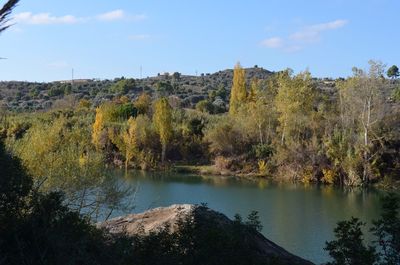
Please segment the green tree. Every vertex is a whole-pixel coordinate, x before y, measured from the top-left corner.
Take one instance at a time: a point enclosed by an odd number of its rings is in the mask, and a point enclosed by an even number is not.
[[[156,84],[156,90],[159,95],[164,96],[170,95],[172,93],[174,89],[170,82],[171,81],[161,81]]]
[[[111,92],[117,93],[126,94],[131,90],[132,90],[136,87],[136,83],[134,79],[128,78],[130,79],[121,79],[110,88]]]
[[[213,113],[214,109],[214,107],[212,103],[209,100],[205,99],[207,100],[202,100],[197,103],[196,106],[196,110],[203,112],[209,113]]]
[[[0,141],[0,195],[0,223],[5,224],[5,219],[9,214],[13,215],[20,211],[24,204],[24,197],[28,196],[33,183],[31,178],[26,174],[20,162],[17,158],[13,157],[5,150],[4,145],[2,141]],[[5,228],[1,226],[0,230]]]
[[[155,109],[153,117],[153,121],[156,129],[160,137],[160,141],[162,145],[162,149],[161,160],[164,164],[166,154],[167,146],[171,140],[173,135],[172,120],[172,109],[168,102],[168,100],[164,97],[156,101],[155,105]]]
[[[222,84],[218,86],[215,96],[217,96],[221,98],[221,99],[225,101],[228,94],[228,93],[224,85],[222,85]]]
[[[371,246],[366,246],[363,237],[363,233],[361,229],[365,224],[358,219],[353,217],[351,220],[339,222],[337,226],[334,230],[336,240],[331,241],[326,243],[326,247],[324,249],[329,252],[329,254],[334,261],[327,263],[330,265],[373,265],[377,261],[376,250]]]
[[[399,77],[400,74],[399,69],[396,65],[391,66],[388,70],[387,73],[387,75],[388,77],[393,79]]]
[[[232,86],[230,99],[229,114],[233,115],[237,114],[240,107],[246,102],[247,97],[246,82],[245,71],[246,70],[241,67],[240,63],[236,63],[234,70],[233,81],[233,86]]]
[[[376,237],[377,244],[381,250],[381,254],[382,260],[380,264],[383,265],[395,265],[400,264],[400,201],[398,196],[392,193],[391,193],[382,198],[382,210],[381,219],[374,221],[374,225],[371,230]]]

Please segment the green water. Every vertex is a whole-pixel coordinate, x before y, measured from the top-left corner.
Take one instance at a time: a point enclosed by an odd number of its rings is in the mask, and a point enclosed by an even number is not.
[[[203,177],[186,174],[146,173],[134,171],[125,176],[118,170],[115,174],[123,184],[138,189],[134,198],[135,208],[134,212],[140,212],[151,208],[173,204],[188,203],[194,204],[207,203],[209,207],[223,213],[232,218],[236,212],[246,217],[252,210],[258,211],[263,227],[263,234],[269,239],[293,253],[318,264],[328,260],[327,254],[323,249],[325,241],[333,239],[333,229],[338,221],[347,219],[352,216],[356,216],[367,222],[378,217],[380,205],[380,192],[374,190],[342,189],[325,186],[305,186],[301,184],[278,184],[265,181],[255,182],[224,177]],[[115,216],[122,213],[114,213]]]

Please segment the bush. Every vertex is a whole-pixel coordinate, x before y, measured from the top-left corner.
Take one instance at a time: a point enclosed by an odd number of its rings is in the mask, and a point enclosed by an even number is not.
[[[252,148],[252,155],[253,155],[258,159],[267,159],[271,157],[274,153],[274,148],[271,146],[267,144],[257,144],[259,145],[254,145]]]
[[[203,112],[209,113],[213,113],[214,111],[214,106],[210,101],[206,100],[200,100],[196,105],[196,110]]]
[[[63,96],[64,94],[64,89],[63,89],[59,87],[53,87],[49,90],[48,95],[51,97]]]
[[[111,86],[110,91],[110,92],[114,93],[125,94],[132,90],[136,87],[136,84],[134,79],[121,79],[123,80],[119,80],[118,82]]]
[[[396,87],[392,92],[392,95],[391,95],[394,101],[396,102],[400,102],[400,87]]]

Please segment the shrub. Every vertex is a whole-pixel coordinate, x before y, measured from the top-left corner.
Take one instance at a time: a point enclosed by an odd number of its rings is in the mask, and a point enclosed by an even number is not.
[[[322,170],[323,176],[322,181],[327,184],[334,184],[335,182],[336,176],[336,172],[335,174],[334,170],[330,169],[324,169]]]
[[[273,155],[274,151],[273,147],[267,144],[257,144],[259,145],[254,145],[252,148],[252,155],[253,155],[258,159],[267,159],[271,157]]]

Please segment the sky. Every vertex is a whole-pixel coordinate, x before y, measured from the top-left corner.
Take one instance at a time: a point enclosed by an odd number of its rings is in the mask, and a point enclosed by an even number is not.
[[[291,67],[296,73],[307,69],[316,77],[345,77],[351,75],[352,66],[366,68],[370,59],[380,60],[389,66],[400,63],[400,48],[399,19],[400,1],[396,0],[217,0],[70,0],[22,0],[12,14],[14,26],[0,35],[0,57],[8,58],[0,61],[0,80],[47,81],[71,79],[72,69],[76,78],[89,78],[112,79],[120,76],[137,78],[156,75],[162,72],[178,72],[191,75],[214,72],[232,67],[239,61],[243,67],[259,66],[274,72]],[[1,6],[6,0],[0,0]]]

